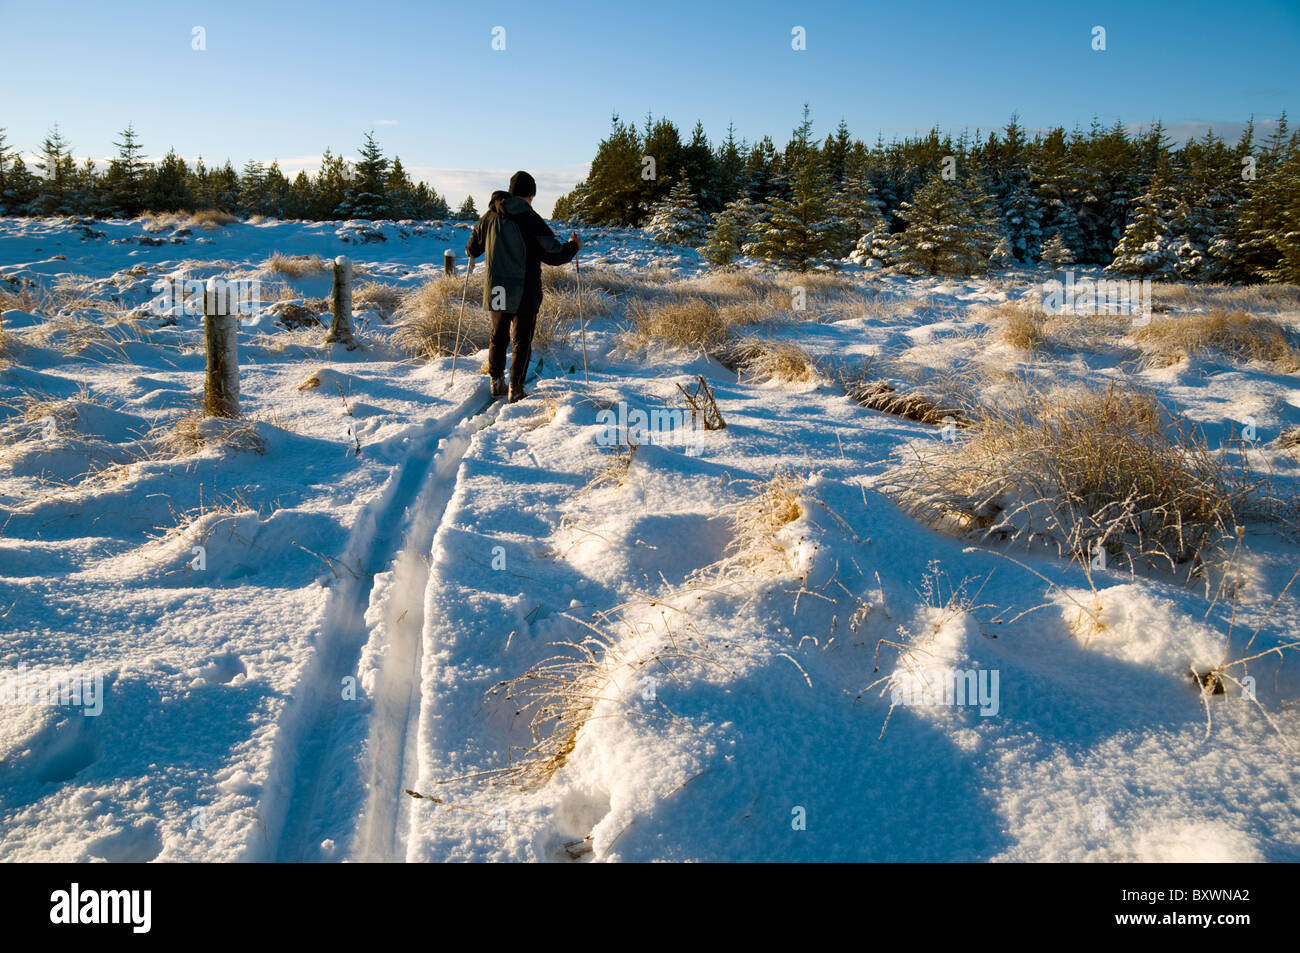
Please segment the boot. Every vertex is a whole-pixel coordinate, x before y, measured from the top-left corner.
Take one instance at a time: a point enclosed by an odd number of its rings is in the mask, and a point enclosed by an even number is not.
[[[511,388],[509,392],[508,403],[514,403],[526,398],[529,396],[522,388]]]
[[[503,397],[507,395],[507,386],[504,376],[499,376],[491,379],[491,395],[495,398]]]

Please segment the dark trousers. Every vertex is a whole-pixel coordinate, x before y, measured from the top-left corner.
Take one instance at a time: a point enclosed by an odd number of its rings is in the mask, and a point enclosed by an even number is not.
[[[510,390],[522,392],[528,370],[539,303],[524,302],[516,315],[505,312],[491,312],[492,325],[488,361],[490,376],[494,379],[501,377],[505,369],[507,344],[513,344],[510,372]]]

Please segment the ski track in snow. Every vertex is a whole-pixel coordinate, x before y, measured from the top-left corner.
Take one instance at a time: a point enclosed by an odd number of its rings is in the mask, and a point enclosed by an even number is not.
[[[390,860],[396,857],[403,766],[406,761],[410,719],[419,708],[419,649],[423,620],[423,592],[428,580],[428,550],[454,486],[456,471],[482,416],[493,411],[493,401],[477,393],[438,421],[430,422],[395,471],[382,497],[361,516],[341,562],[360,570],[358,579],[346,574],[332,592],[316,654],[303,675],[282,725],[263,814],[272,847],[268,861],[323,860],[317,838],[322,823],[349,813],[345,804],[322,805],[322,798],[333,793],[322,784],[331,771],[348,763],[342,724],[344,678],[356,677],[359,657],[372,633],[366,614],[378,574],[393,566],[396,592],[411,597],[403,602],[412,607],[380,633],[385,651],[380,680],[369,721],[367,793],[354,847],[361,860]]]
[[[429,469],[424,488],[414,504],[414,514],[403,549],[397,558],[392,589],[403,610],[386,634],[389,650],[385,653],[370,735],[371,771],[367,802],[356,844],[359,859],[367,861],[402,860],[402,845],[399,840],[403,810],[410,804],[402,793],[407,766],[415,763],[413,726],[419,714],[421,693],[420,670],[425,594],[430,578],[430,551],[455,487],[460,464],[475,431],[494,420],[500,405],[490,401],[453,428]]]

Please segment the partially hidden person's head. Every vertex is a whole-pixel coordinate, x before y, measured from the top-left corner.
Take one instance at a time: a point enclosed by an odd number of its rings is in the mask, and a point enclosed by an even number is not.
[[[521,170],[512,175],[509,184],[509,191],[511,195],[522,198],[531,203],[536,194],[536,184],[534,178],[528,173]]]

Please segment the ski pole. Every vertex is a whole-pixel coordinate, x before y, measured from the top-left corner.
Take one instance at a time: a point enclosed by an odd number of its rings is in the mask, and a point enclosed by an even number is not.
[[[450,387],[454,386],[454,380],[463,316],[467,295],[469,276],[474,264],[474,257],[470,256],[467,263],[462,296],[462,300],[458,317],[456,335],[453,347],[453,360]]]
[[[585,319],[583,315],[580,267],[580,262],[576,251],[574,259],[577,278],[577,292],[584,362],[584,376],[585,382],[589,384],[587,349],[585,335]]]

